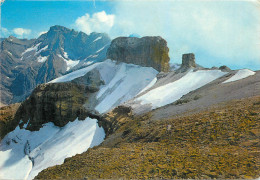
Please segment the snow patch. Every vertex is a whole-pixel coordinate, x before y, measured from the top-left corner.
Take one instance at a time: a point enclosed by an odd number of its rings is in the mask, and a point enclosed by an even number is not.
[[[84,62],[83,65],[88,65],[93,64],[94,61],[87,61],[89,62]]]
[[[68,59],[68,53],[64,51],[64,57]]]
[[[96,63],[92,65],[87,67],[73,72],[68,74],[55,79],[49,82],[50,83],[54,83],[63,82],[72,81],[72,80],[85,75],[88,72],[95,68],[99,63]]]
[[[100,37],[98,37],[92,42],[95,42],[101,39],[102,39],[101,35]]]
[[[80,61],[81,60],[75,60],[67,59],[63,58],[59,53],[58,56],[58,57],[62,58],[66,63],[67,67],[66,71],[70,70],[72,68],[77,65]],[[66,55],[67,57],[67,54]]]
[[[6,50],[7,53],[11,56],[12,56],[14,55],[10,52]]]
[[[38,62],[42,63],[46,61],[48,57],[49,56],[43,56],[45,57],[39,56],[37,59]]]
[[[173,102],[179,99],[184,95],[203,86],[220,77],[226,74],[226,72],[223,72],[219,70],[202,70],[194,72],[191,69],[185,76],[178,80],[159,87],[152,90],[141,96],[134,101],[141,101],[142,105],[146,104],[150,104],[152,105],[152,109],[154,109],[158,107],[164,106]]]
[[[227,80],[222,83],[225,83],[231,82],[246,78],[255,74],[255,72],[248,69],[241,69],[243,70],[238,70],[238,72],[230,78]]]
[[[26,53],[33,51],[37,51],[38,47],[41,43],[38,43],[38,44],[31,47],[27,49],[21,54],[22,56]]]
[[[67,67],[66,71],[70,70],[72,68],[77,65],[80,61],[81,60],[72,60],[68,59],[70,60],[65,60],[66,64],[67,64]]]
[[[94,58],[98,57],[98,55],[93,55],[90,57]]]
[[[35,55],[37,55],[43,51],[45,51],[48,47],[48,45],[45,46],[45,47],[37,51],[36,51]]]
[[[105,46],[100,49],[95,52],[98,53],[103,50],[106,46]]]

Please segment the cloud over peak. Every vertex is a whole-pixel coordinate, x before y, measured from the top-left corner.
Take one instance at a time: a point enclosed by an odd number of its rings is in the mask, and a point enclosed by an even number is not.
[[[95,31],[96,32],[109,32],[112,27],[114,24],[115,15],[111,14],[111,15],[106,13],[105,11],[101,11],[101,12],[94,13],[91,17],[87,12],[84,16],[78,17],[75,23],[76,27],[80,30],[88,34]]]
[[[17,35],[18,38],[23,38],[31,33],[31,30],[30,29],[18,28],[14,28],[13,31],[14,34]]]

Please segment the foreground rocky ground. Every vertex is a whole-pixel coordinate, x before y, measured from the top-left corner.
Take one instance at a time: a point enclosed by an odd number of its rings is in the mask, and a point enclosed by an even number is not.
[[[198,178],[202,179],[215,178],[235,179],[242,178],[247,179],[260,177],[260,111],[260,96],[253,96],[255,97],[237,100],[233,100],[194,114],[182,114],[182,116],[165,119],[161,119],[151,118],[152,112],[139,116],[133,116],[132,113],[120,107],[107,114],[105,118],[114,124],[110,134],[100,146],[90,149],[86,152],[65,160],[64,164],[57,166],[51,167],[39,173],[36,179],[75,179],[88,178],[92,179],[101,178],[105,179],[126,178],[140,179],[147,178],[168,178],[172,179],[181,178]]]

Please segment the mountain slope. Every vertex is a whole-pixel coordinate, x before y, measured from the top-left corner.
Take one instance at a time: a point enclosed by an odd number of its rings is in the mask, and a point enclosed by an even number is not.
[[[205,111],[197,112],[194,114],[184,114],[180,117],[173,116],[167,119],[163,119],[157,118],[151,119],[152,114],[148,113],[138,116],[133,116],[125,114],[119,114],[120,110],[114,110],[107,116],[120,127],[113,134],[108,136],[100,146],[90,149],[86,152],[67,159],[62,165],[51,167],[41,172],[36,178],[39,179],[81,179],[85,178],[92,179],[117,179],[121,178],[132,179],[153,179],[157,178],[164,179],[244,179],[260,178],[259,160],[259,120],[260,96],[256,96],[249,98],[230,101],[215,107],[210,107]]]
[[[0,178],[26,178],[31,179],[44,169],[51,166],[63,163],[64,159],[85,151],[90,147],[100,144],[103,140],[105,136],[104,129],[98,126],[96,119],[90,118],[87,112],[72,109],[87,107],[87,111],[95,112],[95,108],[101,113],[108,111],[135,96],[152,81],[158,72],[152,68],[122,63],[118,64],[110,60],[103,61],[105,62],[96,63],[88,67],[73,72],[62,77],[58,78],[47,84],[38,86],[27,100],[23,102],[16,116],[19,123],[15,130],[6,135],[1,142],[0,149],[0,155],[2,158],[0,164],[1,171]],[[89,79],[88,74],[97,70],[104,84],[99,84],[100,88],[94,91],[87,89],[90,85],[84,82],[81,78]],[[16,171],[16,176],[11,175],[13,171]],[[60,82],[69,80],[70,82],[61,83]],[[82,87],[75,90],[75,86]],[[78,120],[79,115],[83,121]],[[138,77],[138,81],[132,81]],[[78,105],[75,105],[76,101],[78,101]],[[78,97],[77,93],[82,94]]]
[[[100,33],[92,33],[88,35],[82,32],[77,32],[61,26],[54,26],[46,33],[41,35],[39,38],[30,40],[21,40],[14,37],[9,37],[1,42],[0,60],[1,82],[1,104],[8,104],[24,100],[38,84],[45,83],[67,73],[105,59],[106,55],[106,51],[111,41],[108,35]]]

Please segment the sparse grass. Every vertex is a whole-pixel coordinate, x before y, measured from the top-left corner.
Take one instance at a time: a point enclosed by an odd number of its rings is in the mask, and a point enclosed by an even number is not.
[[[190,99],[180,99],[176,101],[175,104],[175,105],[179,105],[187,103],[191,101]]]
[[[152,114],[148,113],[142,116],[137,117],[129,116],[116,116],[115,112],[110,113],[110,117],[117,117],[119,127],[113,134],[108,137],[102,145],[93,148],[82,154],[66,159],[65,163],[61,165],[48,168],[40,173],[36,178],[43,179],[77,179],[86,178],[95,179],[99,178],[106,179],[117,179],[121,178],[134,179],[162,178],[171,179],[189,178],[196,179],[206,179],[210,178],[229,179],[237,179],[241,178],[245,179],[256,178],[260,176],[260,144],[259,140],[260,134],[260,115],[259,117],[260,104],[255,102],[260,102],[260,97],[256,97],[247,99],[234,101],[228,103],[224,106],[213,108],[207,111],[181,117],[164,120],[151,121],[150,118]]]

